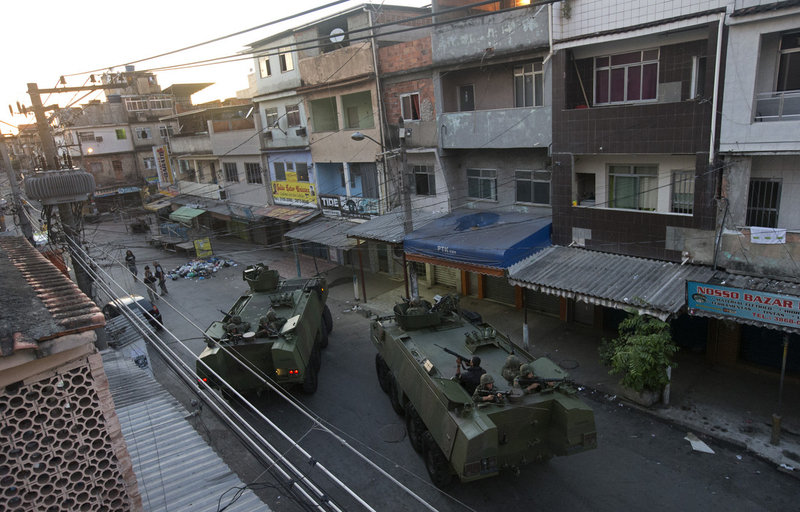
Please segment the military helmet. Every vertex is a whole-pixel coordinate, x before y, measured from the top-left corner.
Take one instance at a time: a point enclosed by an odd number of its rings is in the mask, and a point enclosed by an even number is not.
[[[419,296],[415,296],[411,299],[410,304],[413,307],[419,307],[422,303],[422,302]]]
[[[259,324],[262,325],[268,323],[268,318],[265,316],[261,316],[259,319]]]
[[[269,321],[273,321],[277,319],[277,315],[275,311],[274,311],[271,307],[267,313],[267,318]]]
[[[241,318],[239,315],[235,315],[231,317],[231,322],[235,324],[239,324],[242,323],[242,319]]]
[[[530,373],[533,373],[533,369],[530,364],[523,364],[520,368],[520,372],[521,376],[526,376]]]
[[[522,364],[521,361],[518,356],[512,354],[507,357],[505,365],[506,367],[511,368],[518,370],[521,364]]]
[[[493,376],[487,373],[480,376],[480,385],[484,385],[495,382],[494,381]]]

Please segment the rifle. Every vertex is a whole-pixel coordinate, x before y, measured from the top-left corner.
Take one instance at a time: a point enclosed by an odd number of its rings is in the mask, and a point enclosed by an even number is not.
[[[462,362],[471,361],[471,357],[467,357],[460,355],[457,353],[447,348],[434,343],[434,345],[441,349],[447,353],[454,356],[459,359],[461,359]]]
[[[569,380],[565,378],[557,378],[553,379],[539,378],[538,377],[533,379],[520,379],[517,381],[522,388],[526,388],[532,384],[537,383],[541,384],[545,384],[551,382],[561,382]]]
[[[501,391],[493,389],[491,390],[486,389],[482,389],[478,391],[479,396],[485,397],[488,396],[492,396],[495,403],[499,402],[497,395],[504,397],[512,394],[513,390]]]

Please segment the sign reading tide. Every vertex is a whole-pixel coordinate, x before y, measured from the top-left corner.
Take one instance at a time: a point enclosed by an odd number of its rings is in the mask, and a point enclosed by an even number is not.
[[[758,291],[687,281],[687,299],[686,303],[690,314],[702,314],[702,312],[764,322],[771,324],[785,326],[795,326],[800,330],[800,297],[788,295],[782,295]]]

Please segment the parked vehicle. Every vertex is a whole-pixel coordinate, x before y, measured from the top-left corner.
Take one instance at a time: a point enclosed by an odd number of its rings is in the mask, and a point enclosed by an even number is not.
[[[157,307],[144,297],[136,295],[130,295],[113,300],[106,304],[102,310],[105,318],[109,319],[114,318],[122,314],[122,309],[127,307],[134,311],[146,311],[146,316],[149,322],[154,329],[159,330],[163,330],[162,319],[162,315]]]
[[[448,295],[433,306],[425,300],[410,312],[408,303],[396,305],[392,316],[378,318],[371,323],[371,340],[377,349],[376,368],[380,385],[388,393],[393,407],[398,414],[405,415],[409,440],[416,451],[423,454],[430,478],[438,487],[450,484],[453,475],[466,482],[498,475],[501,470],[517,471],[528,463],[547,460],[554,455],[572,455],[596,448],[597,437],[593,411],[578,397],[574,388],[564,381],[569,375],[552,361],[544,357],[535,359],[487,323],[470,324],[458,316],[457,297]],[[454,378],[456,357],[452,354],[462,354],[466,360],[479,355],[482,368],[494,378],[495,390],[507,391],[503,402],[473,402],[472,395]],[[502,370],[511,353],[521,361],[531,365],[536,376],[543,380],[560,381],[554,386],[537,393],[524,393],[522,389],[512,387],[502,376]]]
[[[332,317],[326,303],[328,292],[325,279],[321,277],[281,280],[276,270],[270,270],[266,265],[258,264],[245,268],[242,278],[249,284],[249,290],[237,300],[220,321],[213,322],[205,332],[208,345],[201,354],[197,366],[197,375],[215,389],[224,389],[217,376],[240,392],[261,391],[268,387],[255,373],[282,386],[298,384],[304,393],[315,393],[318,383],[317,378],[321,363],[321,349],[327,347],[329,334],[333,329]],[[268,322],[260,325],[260,321],[268,318]],[[213,372],[208,371],[206,364]]]

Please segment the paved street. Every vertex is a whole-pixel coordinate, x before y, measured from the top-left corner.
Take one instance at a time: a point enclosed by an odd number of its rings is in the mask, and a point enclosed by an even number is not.
[[[340,278],[331,289],[329,301],[335,326],[323,357],[319,391],[310,397],[293,390],[294,396],[344,439],[439,510],[503,510],[523,507],[554,510],[797,510],[798,481],[785,476],[741,450],[707,441],[716,452],[713,456],[692,451],[683,430],[661,423],[617,403],[589,402],[595,410],[599,445],[597,450],[528,467],[517,478],[509,474],[469,485],[453,484],[445,495],[430,485],[421,456],[414,452],[406,438],[403,419],[395,414],[386,395],[380,390],[375,376],[373,348],[368,337],[368,320],[358,313],[348,312],[354,304],[352,283]],[[252,398],[256,407],[301,443],[304,448],[378,510],[423,510],[422,506],[324,432],[312,428],[313,423],[273,394]],[[189,321],[202,328],[221,315],[217,309],[227,309],[245,288],[241,278],[242,265],[281,257],[266,249],[231,252],[240,266],[220,269],[210,280],[184,279],[168,282],[170,295],[158,302],[167,328],[187,344],[193,354],[199,353],[204,345],[199,332]],[[210,429],[216,448],[250,482],[260,475],[230,436],[204,411],[202,424],[196,423],[198,430]],[[140,271],[156,257],[168,269],[186,261],[185,257],[171,255],[143,246],[141,240],[103,230],[97,240],[125,237],[103,248],[134,247]],[[360,508],[328,483],[318,469],[309,469],[309,476],[349,510]],[[146,295],[143,284],[134,282],[116,266],[108,267],[115,280],[134,293]],[[295,510],[295,506],[273,490],[261,492],[274,510]],[[290,446],[256,418],[251,419],[267,438],[292,456]],[[191,394],[172,386],[181,400],[188,404]],[[155,372],[170,381],[162,365],[154,361]],[[174,347],[179,345],[164,332],[160,336]],[[248,416],[243,406],[236,409]]]

